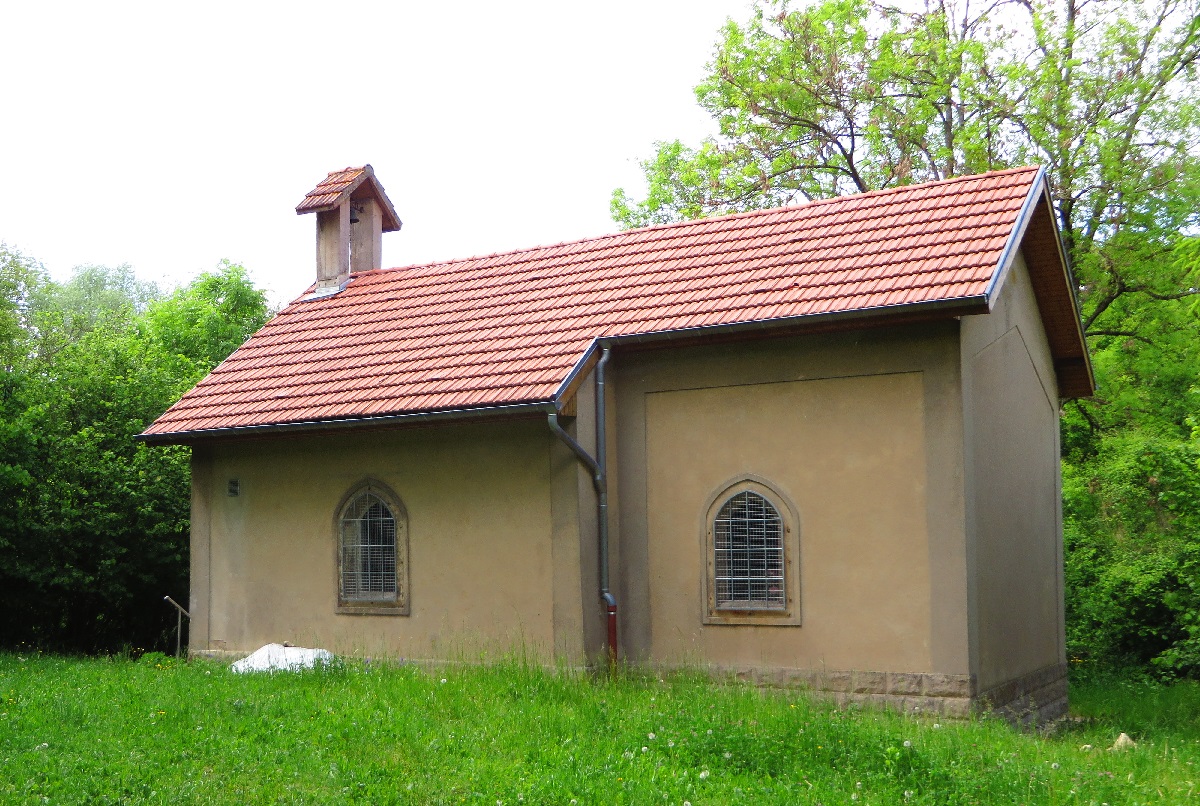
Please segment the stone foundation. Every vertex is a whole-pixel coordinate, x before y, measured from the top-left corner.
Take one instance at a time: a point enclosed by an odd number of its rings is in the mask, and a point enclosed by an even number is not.
[[[1063,715],[1067,708],[1067,664],[1056,664],[980,692],[974,676],[930,673],[787,669],[764,670],[748,668],[715,670],[741,680],[766,687],[801,688],[830,697],[840,706],[857,703],[894,708],[910,713],[923,713],[963,719],[972,714],[994,713],[1023,726],[1045,724]]]
[[[1068,692],[1067,665],[1063,663],[1044,668],[991,688],[976,695],[976,699],[984,708],[988,708],[1012,722],[1026,726],[1035,726],[1048,723],[1064,715],[1068,707]]]

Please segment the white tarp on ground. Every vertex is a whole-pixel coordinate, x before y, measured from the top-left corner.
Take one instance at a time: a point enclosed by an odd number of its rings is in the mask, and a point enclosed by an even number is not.
[[[273,643],[264,646],[248,656],[231,664],[232,672],[239,673],[261,671],[296,671],[312,668],[318,664],[323,666],[331,663],[335,657],[327,650],[288,646]]]

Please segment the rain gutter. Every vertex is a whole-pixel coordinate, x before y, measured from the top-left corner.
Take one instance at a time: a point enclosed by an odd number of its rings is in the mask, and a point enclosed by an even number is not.
[[[597,353],[616,346],[637,345],[706,338],[716,336],[743,336],[761,334],[777,330],[802,329],[853,322],[863,319],[874,319],[881,324],[887,324],[889,318],[920,317],[936,314],[946,317],[984,313],[988,312],[988,300],[985,294],[964,297],[815,314],[806,314],[772,319],[750,320],[727,324],[701,326],[624,335],[599,337],[594,339],[560,384],[553,397],[554,402],[568,398],[570,389],[589,371]]]
[[[233,437],[261,434],[270,435],[301,432],[340,430],[346,428],[388,426],[409,423],[421,423],[474,418],[484,416],[527,416],[556,411],[555,404],[551,402],[528,403],[488,406],[326,420],[318,420],[185,431],[135,435],[133,439],[151,444],[187,444],[201,439]]]

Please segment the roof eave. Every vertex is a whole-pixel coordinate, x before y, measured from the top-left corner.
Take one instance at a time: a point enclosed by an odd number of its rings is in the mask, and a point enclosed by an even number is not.
[[[142,433],[134,436],[134,440],[153,445],[187,445],[203,442],[260,435],[282,435],[337,431],[349,428],[383,428],[409,424],[469,419],[518,417],[558,411],[553,401],[535,401],[526,403],[399,413],[386,415],[316,420],[158,433]]]
[[[587,374],[599,351],[604,347],[615,347],[637,344],[710,338],[716,336],[744,336],[769,333],[773,331],[801,331],[853,323],[862,320],[868,320],[874,325],[883,326],[910,319],[939,318],[985,313],[989,310],[986,296],[979,295],[948,299],[820,313],[734,323],[595,338],[555,391],[554,402],[561,409],[582,377]]]
[[[377,428],[412,424],[498,417],[515,417],[546,413],[564,413],[577,382],[586,374],[600,348],[727,336],[767,335],[775,331],[799,331],[871,319],[882,325],[901,318],[935,316],[940,318],[986,312],[986,300],[982,295],[952,299],[770,319],[595,338],[549,400],[513,404],[398,413],[386,415],[330,419],[194,430],[137,434],[133,439],[153,445],[183,445],[250,436],[268,436],[337,431],[348,428]]]

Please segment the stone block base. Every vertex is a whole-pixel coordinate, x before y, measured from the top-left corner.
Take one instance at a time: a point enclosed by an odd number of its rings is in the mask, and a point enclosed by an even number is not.
[[[993,687],[978,694],[976,698],[981,705],[1015,723],[1026,726],[1041,726],[1065,715],[1068,707],[1068,692],[1067,665],[1063,663],[1047,667]]]
[[[753,684],[767,687],[802,688],[830,698],[840,706],[858,703],[897,709],[907,713],[940,715],[952,718],[965,718],[972,714],[994,713],[1022,726],[1033,726],[1047,723],[1063,715],[1067,708],[1067,691],[1066,664],[1055,664],[980,692],[974,675],[954,675],[931,673],[828,670],[739,668],[713,670]]]

